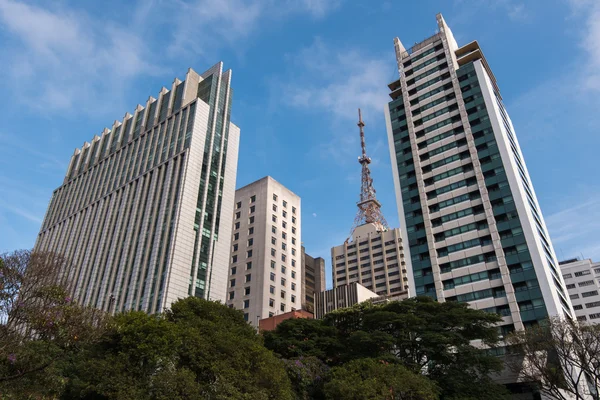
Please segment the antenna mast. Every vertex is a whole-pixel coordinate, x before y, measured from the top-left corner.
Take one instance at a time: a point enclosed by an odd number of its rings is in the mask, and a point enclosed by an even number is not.
[[[351,239],[355,229],[359,226],[370,223],[375,225],[377,231],[381,232],[389,229],[386,221],[381,211],[381,205],[376,198],[376,192],[373,186],[373,182],[368,165],[371,163],[371,158],[367,156],[366,151],[364,128],[365,125],[362,119],[361,109],[358,109],[359,118],[358,125],[360,132],[362,154],[358,161],[362,167],[361,186],[360,199],[357,205],[358,211],[347,242]]]

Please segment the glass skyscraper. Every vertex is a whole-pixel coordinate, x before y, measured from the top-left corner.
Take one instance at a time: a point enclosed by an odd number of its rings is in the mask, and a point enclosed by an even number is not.
[[[504,106],[496,80],[476,40],[459,48],[442,15],[437,15],[439,32],[407,50],[396,37],[395,46],[400,78],[389,85],[391,99],[386,110],[386,120],[398,209],[405,245],[410,295],[428,295],[440,301],[468,302],[472,307],[503,315],[503,321],[499,329],[504,333],[525,328],[551,316],[574,316],[573,310],[512,123]]]
[[[83,304],[114,312],[126,310],[142,310],[150,313],[159,312],[176,300],[190,295],[224,301],[226,292],[240,129],[230,122],[232,92],[230,86],[231,70],[223,72],[223,64],[219,63],[200,75],[190,68],[183,82],[176,78],[170,89],[162,88],[157,99],[150,97],[144,106],[138,105],[133,114],[127,113],[122,121],[115,121],[112,127],[75,150],[62,185],[54,191],[35,246],[36,250],[53,251],[64,255],[72,265],[65,276],[78,300]]]

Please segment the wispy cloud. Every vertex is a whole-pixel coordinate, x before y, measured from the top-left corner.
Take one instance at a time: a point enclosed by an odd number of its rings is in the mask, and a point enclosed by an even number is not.
[[[338,7],[340,1],[312,0],[293,1],[261,0],[202,0],[166,2],[154,0],[141,1],[131,6],[129,19],[120,21],[90,15],[78,4],[46,3],[32,4],[17,0],[0,0],[0,31],[11,45],[3,47],[0,54],[3,60],[0,72],[6,76],[5,83],[18,101],[48,114],[74,109],[99,114],[127,106],[118,102],[135,79],[168,73],[169,60],[180,59],[184,53],[189,60],[226,46],[243,50],[249,45],[245,39],[257,32],[263,22],[271,22],[296,14],[320,18]]]
[[[201,0],[187,1],[179,0],[177,9],[171,10],[174,14],[174,27],[173,40],[169,48],[170,55],[186,54],[202,55],[213,51],[218,47],[226,45],[237,49],[240,54],[244,52],[248,45],[247,39],[257,32],[263,23],[271,22],[295,15],[308,15],[314,18],[322,18],[337,8],[341,2],[336,0],[246,0]]]
[[[577,198],[570,198],[572,206],[550,215],[545,219],[556,251],[560,258],[566,258],[583,254],[584,257],[600,259],[600,196],[594,194],[577,202]]]
[[[357,109],[361,107],[367,126],[377,121],[382,122],[382,110],[388,99],[387,84],[395,77],[393,53],[384,56],[369,54],[349,47],[336,48],[325,43],[322,39],[317,37],[311,45],[287,57],[289,62],[294,68],[294,79],[284,83],[278,83],[281,87],[280,93],[282,101],[290,107],[328,116],[332,125],[329,134],[323,137],[317,150],[323,157],[331,158],[338,163],[345,163],[352,159],[349,154],[357,154],[360,148],[358,141],[358,129],[354,126],[358,118]]]
[[[0,0],[0,20],[9,39],[5,42],[13,44],[3,48],[3,72],[9,85],[17,100],[47,112],[70,109],[77,101],[78,109],[89,107],[98,110],[112,97],[114,103],[115,91],[110,89],[118,88],[128,79],[140,74],[156,74],[160,69],[151,62],[150,53],[143,40],[128,28],[110,22],[92,18],[84,12],[64,7],[46,8],[12,0]]]

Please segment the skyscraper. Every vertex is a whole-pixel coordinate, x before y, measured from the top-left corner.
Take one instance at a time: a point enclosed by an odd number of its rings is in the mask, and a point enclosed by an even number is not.
[[[227,305],[244,311],[244,319],[257,327],[259,320],[292,311],[301,309],[302,303],[301,277],[302,273],[301,254],[301,198],[272,178],[267,176],[235,191],[235,208],[232,213],[233,219],[232,242],[227,295]]]
[[[67,277],[76,297],[81,303],[113,312],[127,310],[141,310],[152,313],[161,311],[175,300],[191,295],[225,301],[240,129],[230,122],[232,92],[230,87],[231,71],[223,72],[222,62],[201,74],[189,70],[184,81],[175,79],[170,90],[163,87],[157,99],[150,97],[144,106],[138,105],[133,115],[127,113],[122,121],[115,121],[111,129],[106,129],[74,152],[62,185],[54,191],[34,249],[55,251],[67,257],[73,267]]]
[[[391,101],[385,111],[398,210],[404,238],[408,241],[405,249],[410,282],[409,289],[411,295],[428,295],[440,301],[468,302],[475,308],[497,313],[503,316],[501,331],[505,333],[531,325],[549,316],[574,316],[567,292],[513,126],[504,106],[496,80],[478,43],[474,41],[459,47],[442,16],[437,15],[439,32],[406,50],[398,38],[394,41],[400,78],[389,85]]]
[[[356,282],[379,295],[393,295],[397,297],[406,297],[408,286],[407,272],[404,257],[403,243],[399,228],[389,229],[381,211],[381,205],[376,198],[376,194],[368,165],[372,162],[366,153],[364,125],[359,109],[359,123],[362,153],[358,160],[362,167],[361,190],[359,201],[357,205],[358,211],[350,236],[344,244],[331,248],[333,284],[334,288]]]

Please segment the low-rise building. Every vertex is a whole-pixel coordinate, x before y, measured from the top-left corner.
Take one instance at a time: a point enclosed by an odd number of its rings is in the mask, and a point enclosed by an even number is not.
[[[568,292],[574,310],[578,320],[593,323],[600,323],[600,262],[594,262],[590,259],[580,260],[576,258],[574,259],[566,260],[559,263]]]

